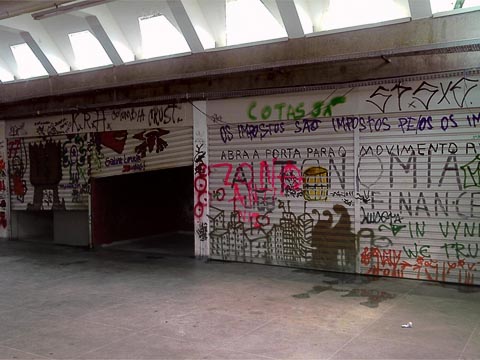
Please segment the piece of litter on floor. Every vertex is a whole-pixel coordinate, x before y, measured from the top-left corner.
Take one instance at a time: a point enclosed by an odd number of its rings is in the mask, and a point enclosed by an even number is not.
[[[402,328],[411,328],[413,327],[413,323],[411,322],[409,322],[406,324],[401,325]]]

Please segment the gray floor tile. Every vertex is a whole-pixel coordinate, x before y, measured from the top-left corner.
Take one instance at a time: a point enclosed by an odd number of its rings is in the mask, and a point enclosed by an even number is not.
[[[212,352],[201,359],[216,360],[220,360],[224,359],[233,360],[266,360],[274,358],[243,352],[231,351],[227,350],[219,349]]]
[[[14,338],[35,332],[39,329],[46,329],[58,326],[67,321],[67,325],[72,319],[36,312],[18,308],[13,309],[13,310],[0,313],[0,344],[3,344],[12,338]]]
[[[39,297],[35,300],[31,300],[23,304],[22,308],[26,310],[33,311],[60,316],[66,316],[74,318],[78,317],[119,304],[119,299],[107,294],[100,295],[92,293],[81,293],[74,294],[70,293],[65,295],[59,294],[55,291],[50,291],[49,293]]]
[[[231,315],[220,312],[212,311],[202,311],[188,314],[184,316],[175,317],[165,321],[160,325],[147,331],[146,333],[160,335],[187,341],[200,342],[205,342],[213,346],[221,346],[227,342],[246,334],[264,324],[265,321],[256,319],[253,317],[245,318],[235,315],[233,311]]]
[[[34,359],[49,359],[48,357],[44,357],[38,354],[26,353],[28,352],[18,350],[3,346],[0,345],[0,359],[4,360],[23,359],[27,360]]]
[[[461,359],[480,359],[480,322],[476,327],[475,329],[468,340],[462,353]]]
[[[431,299],[419,298],[413,295],[397,304],[386,312],[373,324],[365,329],[363,335],[376,338],[380,341],[387,340],[391,338],[410,344],[417,347],[438,348],[439,344],[449,350],[460,353],[478,322],[480,311],[480,304],[474,304],[470,302],[457,300],[450,300],[437,301],[442,304],[435,304]],[[402,328],[401,325],[409,322],[413,322],[413,328],[409,329]]]
[[[187,306],[181,306],[170,302],[158,300],[148,299],[150,301],[138,302],[139,301],[128,302],[90,313],[81,317],[81,319],[113,326],[136,330],[141,330],[159,326],[168,320],[180,316],[187,315],[196,309],[195,305]]]
[[[127,330],[84,321],[75,320],[69,322],[69,324],[64,323],[41,328],[33,329],[18,335],[2,343],[2,345],[13,348],[47,357],[61,359],[69,358],[90,350],[120,339],[130,334],[132,332]]]
[[[459,352],[443,346],[432,347],[424,346],[419,346],[410,342],[406,342],[400,341],[393,336],[388,340],[368,337],[366,336],[359,336],[339,350],[331,359],[380,359],[384,360],[391,359],[458,359]]]
[[[345,344],[351,339],[351,335],[338,333],[318,328],[318,327],[305,324],[301,326],[278,320],[274,321],[243,336],[233,340],[229,343],[223,346],[225,349],[239,351],[280,359],[326,359],[333,355],[337,349]]]
[[[153,333],[147,334],[142,333],[125,338],[118,342],[112,343],[98,349],[76,356],[79,359],[202,359],[214,350],[207,344],[199,342],[193,342],[161,336]]]

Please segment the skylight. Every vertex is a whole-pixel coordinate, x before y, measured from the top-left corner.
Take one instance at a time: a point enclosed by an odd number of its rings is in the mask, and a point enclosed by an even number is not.
[[[118,41],[112,41],[114,46],[122,60],[125,62],[130,62],[135,60],[135,58],[134,54],[127,46],[122,43]]]
[[[287,36],[285,29],[280,25],[269,11],[260,0],[226,0],[226,41],[227,45],[234,45],[285,37]]]
[[[430,0],[432,11],[434,13],[454,10],[454,9],[474,7],[475,6],[480,6],[480,0]]]
[[[139,22],[142,39],[143,58],[150,58],[190,52],[190,49],[184,37],[170,22],[164,15],[152,15],[154,16],[143,17],[139,18]]]
[[[90,31],[86,30],[86,31],[77,32],[68,34],[73,49],[76,69],[80,70],[113,64],[112,62],[99,42]]]
[[[324,15],[322,24],[320,24],[321,30],[328,30],[382,22],[409,16],[409,9],[407,1],[399,0],[371,0],[367,1],[351,0],[330,0],[328,9]]]
[[[17,66],[18,75],[21,79],[25,79],[35,77],[49,75],[45,69],[38,59],[34,54],[30,48],[26,43],[10,46],[12,52],[16,62]]]
[[[215,41],[208,31],[206,31],[203,27],[199,26],[194,28],[201,42],[204,49],[210,49],[215,48]]]
[[[3,82],[13,81],[14,80],[14,76],[11,73],[0,67],[0,81]]]
[[[313,32],[314,26],[313,28],[313,23],[307,8],[307,4],[303,2],[298,1],[294,3],[300,20],[304,34],[308,34]]]

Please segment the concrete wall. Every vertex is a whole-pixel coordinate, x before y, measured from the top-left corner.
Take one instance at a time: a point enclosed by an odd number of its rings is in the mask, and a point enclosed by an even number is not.
[[[25,240],[52,241],[53,229],[53,213],[49,211],[33,211],[29,212],[25,211],[11,211],[11,218],[12,238],[14,239]]]
[[[54,211],[53,224],[54,233],[53,234],[53,240],[55,244],[78,246],[88,246],[89,244],[88,211]]]

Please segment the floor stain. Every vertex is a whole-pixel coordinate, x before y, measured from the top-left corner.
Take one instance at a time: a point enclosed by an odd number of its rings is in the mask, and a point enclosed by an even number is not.
[[[79,264],[83,264],[88,262],[88,260],[77,260],[79,261],[75,261],[60,263],[59,266],[66,266]]]
[[[339,289],[334,287],[330,285],[331,286],[313,286],[309,291],[302,293],[291,295],[297,299],[305,299],[309,298],[313,295],[319,294],[326,291],[343,292],[349,292],[346,294],[342,295],[342,297],[366,297],[367,301],[359,303],[370,308],[377,308],[381,302],[395,298],[396,295],[384,291],[380,291],[373,289],[363,289],[357,288],[349,290],[350,289]]]
[[[312,289],[304,293],[296,294],[292,295],[292,297],[299,299],[303,299],[310,298],[310,295],[314,295],[319,294],[325,291],[344,292],[349,290],[338,289],[334,288],[331,286],[313,286]]]
[[[377,308],[380,302],[395,298],[395,295],[388,293],[384,291],[380,291],[372,289],[359,289],[358,288],[350,290],[348,294],[342,295],[342,297],[368,297],[367,301],[359,303],[362,305],[372,308]]]
[[[301,299],[310,298],[310,294],[307,292],[308,293],[305,293],[295,294],[291,296],[298,299]]]
[[[327,284],[333,285],[354,284],[366,284],[379,280],[379,278],[370,276],[360,275],[349,274],[333,273],[329,273],[325,275],[333,280],[324,280],[323,282]]]

